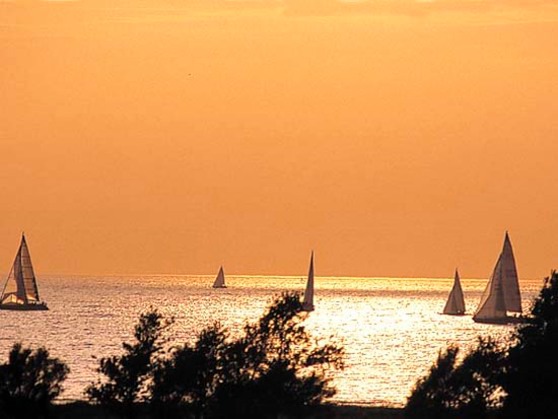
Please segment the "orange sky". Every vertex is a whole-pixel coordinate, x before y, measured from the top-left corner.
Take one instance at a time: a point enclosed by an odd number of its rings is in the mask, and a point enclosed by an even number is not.
[[[311,249],[315,249],[317,275],[452,277],[456,265],[464,278],[489,276],[500,250],[505,230],[509,229],[521,277],[538,278],[558,267],[558,169],[558,2],[540,2],[530,7],[521,2],[451,0],[419,3],[408,0],[342,3],[333,0],[251,1],[131,1],[85,0],[73,2],[0,1],[0,272],[8,271],[16,251],[21,230],[25,230],[37,273],[214,273],[222,263],[229,274],[305,274]]]

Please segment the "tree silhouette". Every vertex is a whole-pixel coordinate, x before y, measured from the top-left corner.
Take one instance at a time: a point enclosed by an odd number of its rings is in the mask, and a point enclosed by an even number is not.
[[[246,324],[243,335],[226,348],[222,384],[217,388],[212,401],[212,414],[218,417],[228,417],[231,412],[246,417],[275,417],[280,414],[293,414],[298,413],[318,404],[335,394],[335,390],[330,384],[331,378],[328,373],[333,369],[343,368],[343,349],[333,344],[320,345],[310,337],[302,323],[307,314],[303,311],[299,293],[283,293],[268,309],[256,324]]]
[[[428,375],[417,382],[414,388],[406,406],[406,415],[410,417],[428,418],[435,417],[481,418],[491,409],[499,408],[502,401],[502,376],[506,363],[505,350],[492,339],[479,337],[477,346],[466,355],[461,363],[457,363],[459,348],[452,345],[445,352],[440,354],[436,363],[432,366]]]
[[[0,365],[0,402],[4,407],[7,414],[17,418],[23,418],[34,417],[40,414],[45,414],[49,405],[63,390],[62,384],[69,372],[67,365],[56,358],[52,358],[47,350],[42,347],[34,351],[28,348],[23,348],[20,343],[16,343],[11,349],[7,363]]]
[[[437,361],[431,368],[428,375],[420,379],[415,385],[406,407],[411,414],[418,417],[425,417],[429,414],[433,416],[441,416],[451,409],[454,397],[453,389],[450,384],[455,370],[456,361],[459,350],[458,346],[449,346],[444,353],[439,353]]]
[[[163,405],[187,405],[192,409],[195,416],[200,417],[207,408],[208,403],[219,384],[219,380],[222,374],[225,348],[229,333],[217,323],[212,326],[203,330],[198,336],[197,340],[193,346],[186,345],[175,350],[172,357],[161,362],[154,372],[153,382],[151,386],[152,401],[158,406]]]
[[[508,369],[503,381],[503,385],[507,395],[504,405],[504,410],[506,417],[558,417],[558,273],[554,270],[549,277],[545,278],[545,283],[532,307],[529,322],[520,326],[515,334],[516,339],[509,350]]]
[[[230,333],[216,324],[202,331],[193,346],[186,345],[174,351],[172,358],[161,364],[161,368],[155,373],[152,390],[153,400],[163,403],[189,403],[197,417],[227,417],[262,418],[305,411],[336,393],[331,384],[331,371],[343,367],[343,349],[335,344],[321,345],[310,337],[302,323],[307,315],[303,310],[299,293],[282,293],[271,305],[257,323],[247,323],[241,336],[235,339],[231,338]]]
[[[100,365],[97,371],[105,376],[105,380],[99,380],[88,387],[85,392],[91,400],[106,406],[130,409],[135,402],[146,400],[148,383],[156,363],[165,343],[164,332],[169,327],[173,320],[166,320],[156,309],[140,315],[139,322],[135,327],[134,336],[136,340],[135,344],[123,343],[124,355],[104,358],[100,359]]]

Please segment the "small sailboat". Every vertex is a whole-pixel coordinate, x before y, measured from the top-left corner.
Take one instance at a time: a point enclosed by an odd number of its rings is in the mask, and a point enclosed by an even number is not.
[[[479,305],[473,317],[474,322],[498,324],[517,323],[523,321],[520,316],[509,315],[508,313],[522,313],[521,298],[516,266],[510,239],[508,233],[506,232],[503,248],[500,254],[493,272],[483,294]]]
[[[461,315],[465,314],[465,305],[463,293],[460,281],[459,273],[456,268],[453,287],[452,288],[443,311],[443,314],[450,315]]]
[[[0,309],[11,310],[48,310],[46,303],[40,301],[36,278],[34,273],[28,248],[24,234],[22,234],[21,242],[16,257],[1,294],[0,299]]]
[[[218,273],[216,278],[213,284],[213,288],[227,288],[227,286],[225,284],[225,278],[224,274],[223,267],[221,266]]]
[[[313,255],[312,251],[311,256],[309,270],[307,282],[303,300],[302,304],[303,308],[303,311],[314,311],[314,270]]]

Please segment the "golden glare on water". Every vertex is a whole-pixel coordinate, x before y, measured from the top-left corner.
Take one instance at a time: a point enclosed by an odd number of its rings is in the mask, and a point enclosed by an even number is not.
[[[55,355],[68,362],[71,369],[63,399],[83,399],[83,389],[96,377],[95,369],[99,357],[120,354],[122,341],[129,341],[140,312],[154,306],[167,316],[174,316],[176,320],[171,332],[173,345],[192,341],[200,330],[216,321],[236,333],[248,321],[256,321],[274,297],[284,290],[303,290],[306,279],[301,277],[227,276],[228,289],[212,289],[213,276],[137,276],[44,277],[40,284],[43,298],[49,303],[50,311],[39,313],[3,312],[0,318],[0,353],[5,353],[16,340],[32,345],[46,345]],[[334,400],[339,402],[372,405],[402,406],[414,382],[425,373],[436,358],[438,351],[455,342],[466,349],[474,343],[478,335],[490,335],[504,340],[511,330],[509,326],[493,326],[474,323],[470,315],[475,309],[486,281],[462,279],[468,316],[445,316],[440,314],[452,284],[452,279],[417,279],[316,277],[315,309],[304,322],[313,336],[320,339],[332,338],[344,346],[346,353],[346,369],[334,375],[334,383],[338,390]],[[541,286],[541,281],[521,281],[525,308]]]

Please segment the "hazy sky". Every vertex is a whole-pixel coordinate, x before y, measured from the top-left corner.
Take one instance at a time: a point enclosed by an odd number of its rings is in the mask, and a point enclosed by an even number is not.
[[[30,0],[0,3],[0,272],[8,272],[24,229],[37,273],[216,273],[221,263],[229,274],[306,274],[311,248],[316,251],[316,275],[402,276],[451,277],[457,265],[463,278],[489,276],[500,250],[505,231],[509,229],[521,277],[540,278],[558,266],[558,2],[482,1],[455,0],[420,2],[393,0],[338,2],[333,0],[245,1],[177,0],[42,2]]]

